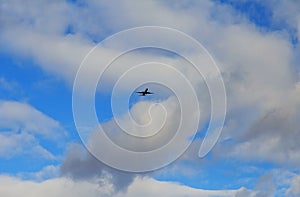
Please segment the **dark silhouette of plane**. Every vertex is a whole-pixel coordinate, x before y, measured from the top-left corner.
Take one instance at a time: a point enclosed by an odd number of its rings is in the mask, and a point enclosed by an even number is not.
[[[146,91],[135,92],[141,94],[138,96],[146,96],[148,94],[155,94],[153,92],[149,92],[147,87],[145,90]]]

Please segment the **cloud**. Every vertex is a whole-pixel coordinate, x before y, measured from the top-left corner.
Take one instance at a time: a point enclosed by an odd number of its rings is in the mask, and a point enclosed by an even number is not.
[[[55,158],[53,154],[41,146],[36,138],[32,135],[24,133],[18,134],[7,132],[0,134],[1,145],[0,146],[0,157],[8,159],[10,159],[17,156],[24,155],[32,155],[32,154],[39,157],[50,160],[54,160]]]
[[[102,124],[103,129],[107,134],[116,144],[129,150],[136,151],[149,151],[155,149],[164,145],[168,143],[175,135],[179,126],[181,114],[179,103],[175,97],[170,97],[165,100],[160,102],[142,101],[134,104],[128,113],[122,115]],[[97,134],[98,130],[96,133],[92,134],[88,142],[96,150],[98,138]],[[151,136],[145,139],[135,138],[129,135],[138,136]],[[130,135],[126,134],[127,131]],[[176,145],[179,146],[180,142]]]
[[[28,180],[40,182],[50,179],[53,179],[59,177],[60,173],[60,168],[61,167],[52,165],[48,165],[46,166],[45,166],[40,170],[36,172],[21,172],[17,174],[17,177],[26,180]]]
[[[22,103],[14,101],[8,101],[2,100],[0,103],[0,118],[1,116],[0,124],[2,129],[6,128],[7,129],[15,131],[21,130],[27,133],[33,133],[49,139],[56,139],[62,137],[66,135],[65,130],[60,126],[59,122],[49,117],[26,103]]]
[[[67,196],[79,197],[86,196],[95,197],[109,192],[109,188],[104,188],[106,187],[101,188],[96,184],[85,181],[86,182],[75,182],[70,179],[64,178],[60,178],[50,179],[42,182],[26,181],[15,178],[16,177],[0,176],[0,196],[9,196],[14,197],[21,196],[25,194],[32,197],[45,196],[45,197],[50,196],[64,197]]]
[[[109,183],[114,191],[121,191],[126,190],[128,185],[130,185],[136,175],[135,174],[116,170],[102,163],[85,150],[82,146],[78,145],[72,145],[67,153],[67,155],[60,168],[61,175],[65,177],[69,177],[75,180],[83,181],[86,180],[95,180],[98,184]]]
[[[3,2],[1,8],[1,14],[3,22],[3,27],[0,33],[0,40],[7,50],[19,55],[32,58],[44,69],[49,72],[57,74],[72,83],[78,68],[85,55],[96,45],[91,42],[95,34],[103,38],[103,30],[105,34],[111,26],[115,28],[113,33],[123,29],[121,25],[127,28],[139,25],[156,25],[170,26],[170,21],[175,27],[179,20],[183,22],[179,23],[185,26],[189,26],[187,22],[191,20],[183,14],[178,18],[178,14],[155,2],[118,2],[118,5],[104,2],[84,2],[85,6],[77,6],[63,2],[46,1],[33,3],[30,7],[20,2],[16,3],[8,1]],[[71,35],[63,32],[71,26],[75,33]],[[47,13],[41,12],[41,7],[47,7]],[[121,17],[125,20],[121,23],[114,20]],[[96,21],[100,16],[101,20],[101,25]],[[143,15],[139,15],[139,10],[144,13]],[[144,11],[149,10],[147,17]],[[105,10],[105,12],[99,12],[99,10]],[[153,16],[161,19],[156,20]],[[125,15],[120,15],[123,13],[128,13]],[[158,14],[153,15],[154,11]],[[173,20],[176,16],[177,20]],[[159,21],[158,25],[155,21]],[[145,19],[140,17],[145,16]],[[143,9],[136,9],[138,7]]]
[[[66,24],[67,25],[70,18],[70,6],[68,6],[66,2],[54,1],[45,0],[39,1],[34,0],[28,3],[28,8],[23,3],[16,0],[10,1],[5,0],[1,2],[1,11],[0,18],[2,28],[1,32],[6,29],[17,26],[25,27],[34,31],[39,32],[46,34],[51,34],[64,33]]]
[[[76,72],[80,64],[84,57],[87,53],[93,46],[93,45],[81,38],[76,36],[62,36],[54,34],[44,34],[30,30],[26,28],[16,26],[9,29],[5,29],[6,31],[1,32],[0,40],[3,42],[7,51],[12,51],[13,53],[26,58],[31,58],[43,69],[47,72],[53,73],[59,76],[71,84],[73,82]],[[9,40],[13,41],[10,44],[5,42]],[[22,36],[19,36],[18,32],[22,32]]]
[[[145,152],[158,149],[168,143],[176,134],[179,124],[181,115],[188,115],[193,112],[189,109],[188,114],[182,114],[178,101],[173,97],[169,97],[168,99],[158,102],[142,101],[134,104],[129,112],[132,116],[126,113],[107,122],[103,123],[101,125],[106,133],[118,146],[123,147],[129,150],[140,152]],[[97,134],[101,131],[96,130],[96,131],[91,130],[88,138],[85,142],[88,147],[93,151],[93,156],[84,152],[80,147],[76,146],[71,147],[64,161],[61,166],[61,171],[62,175],[71,177],[75,179],[84,180],[109,176],[112,183],[117,191],[126,189],[128,185],[132,182],[135,176],[144,176],[143,174],[139,174],[124,172],[110,168],[96,159],[94,156],[97,156],[104,151],[111,156],[115,153],[111,150],[105,150],[101,148],[102,140]],[[129,158],[124,158],[124,154],[120,159],[120,163],[126,163],[125,166],[128,165],[142,167],[145,161],[140,160],[136,162]],[[184,144],[189,143],[191,136],[186,136],[186,138],[182,137],[173,144],[173,148],[169,148],[168,150],[176,149],[176,150]],[[150,139],[147,138],[143,139],[124,134],[123,130],[124,129],[132,135],[139,136],[146,136],[151,135]],[[157,155],[156,158],[152,158],[151,163],[162,160],[161,156]],[[141,124],[145,128],[141,130],[137,124]],[[130,118],[131,117],[136,121],[135,125]],[[185,130],[180,132],[191,133]],[[168,152],[164,155],[173,155]],[[190,121],[194,121],[193,118],[189,118]],[[119,126],[122,125],[122,130]]]
[[[300,107],[299,96],[299,85],[297,84],[292,92],[286,95],[284,102],[277,106],[276,106],[262,117],[250,124],[246,132],[237,134],[235,138],[237,142],[231,148],[224,150],[226,152],[238,158],[242,158],[246,160],[272,161],[280,164],[297,167],[300,160],[299,156],[300,150],[297,140],[300,134],[298,121],[300,116],[299,111]]]
[[[299,113],[296,112],[299,107],[298,97],[296,92],[298,92],[299,76],[298,68],[299,60],[295,62],[294,58],[299,56],[297,50],[295,50],[289,40],[285,35],[286,31],[272,32],[264,32],[252,25],[244,23],[231,24],[226,26],[220,26],[215,29],[221,28],[222,34],[212,36],[216,38],[207,44],[212,49],[221,69],[224,78],[228,102],[227,109],[227,120],[223,132],[223,137],[220,141],[224,140],[224,144],[219,144],[220,152],[216,154],[218,156],[232,154],[233,157],[245,161],[268,161],[278,163],[284,166],[291,165],[296,166],[299,161],[299,148],[295,140],[299,134],[299,127],[296,120],[299,118]]]
[[[244,188],[241,188],[237,190],[205,190],[193,188],[176,183],[170,182],[164,182],[153,179],[146,177],[142,178],[136,178],[134,182],[129,186],[127,193],[123,194],[115,195],[119,197],[123,196],[125,197],[133,196],[131,197],[138,196],[143,196],[147,197],[160,195],[161,196],[172,197],[191,196],[205,196],[209,197],[216,196],[222,197],[237,196],[255,196],[256,192],[251,191]]]
[[[1,141],[0,150],[0,156],[8,159],[22,154],[29,155],[35,154],[37,156],[47,159],[54,160],[55,156],[41,145],[39,141],[43,139],[52,141],[57,140],[62,140],[66,136],[66,132],[59,123],[31,106],[27,104],[14,101],[5,101],[3,99],[0,103],[0,130],[1,128],[0,137]]]
[[[99,186],[99,184],[91,181],[73,181],[72,179],[64,178],[55,178],[40,182],[26,181],[14,177],[4,176],[0,176],[0,196],[6,196],[17,197],[25,194],[32,197],[44,196],[46,197],[50,196],[63,197],[67,196],[80,197],[84,196],[95,197],[101,196],[124,197],[137,197],[142,195],[146,197],[151,196],[156,196],[158,195],[167,197],[182,196],[205,196],[209,197],[218,196],[222,197],[245,196],[260,196],[257,192],[241,188],[237,190],[222,190],[218,191],[197,189],[170,182],[161,182],[151,178],[136,178],[130,186],[129,185],[128,191],[120,191],[119,193],[113,194],[110,185],[105,185]]]

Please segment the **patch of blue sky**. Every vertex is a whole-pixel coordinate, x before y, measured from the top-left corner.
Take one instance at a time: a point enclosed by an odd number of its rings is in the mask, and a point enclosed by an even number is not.
[[[99,123],[107,122],[113,118],[113,115],[111,105],[111,95],[106,93],[96,93],[95,100],[95,108],[97,115]]]
[[[205,123],[204,126],[203,125],[200,129],[199,127],[198,130],[194,137],[195,138],[191,140],[203,139],[206,135],[206,133],[209,127],[210,123],[209,121]]]
[[[81,7],[82,7],[86,4],[84,0],[67,0],[67,2],[76,6]]]
[[[70,24],[68,25],[67,26],[64,33],[66,35],[71,35],[75,34],[75,31],[73,25]]]
[[[44,167],[48,165],[57,165],[61,163],[61,161],[59,160],[49,160],[42,157],[38,157],[37,155],[21,154],[11,158],[1,158],[0,160],[0,164],[1,174],[5,174],[16,175],[23,172],[37,172],[41,170]]]
[[[239,12],[244,14],[250,21],[254,23],[258,26],[261,27],[265,27],[269,29],[276,29],[280,27],[273,26],[276,24],[274,24],[272,19],[273,15],[272,10],[271,10],[266,6],[262,3],[257,1],[243,1],[223,0],[213,0],[216,2],[220,2],[220,3],[229,5],[233,8]]]
[[[52,75],[47,74],[39,67],[33,62],[29,59],[18,59],[9,54],[0,53],[0,77],[4,78],[8,83],[11,82],[15,84],[17,89],[14,91],[3,94],[0,92],[1,99],[8,100],[13,100],[21,102],[25,102],[29,104],[38,110],[47,115],[60,122],[64,125],[73,122],[72,115],[72,88],[67,85],[63,80]]]

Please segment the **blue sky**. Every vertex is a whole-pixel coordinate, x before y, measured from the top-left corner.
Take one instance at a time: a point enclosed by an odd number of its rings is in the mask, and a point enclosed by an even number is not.
[[[294,1],[237,1],[227,0],[141,2],[137,1],[124,2],[60,1],[32,1],[28,4],[20,1],[0,1],[0,75],[0,196],[17,196],[30,190],[32,196],[51,195],[42,193],[44,188],[57,191],[56,196],[137,196],[141,195],[184,196],[298,196],[300,188],[299,156],[300,148],[298,141],[300,134],[299,120],[300,116],[300,75],[299,68],[300,4]],[[134,27],[152,25],[173,28],[186,33],[202,43],[212,56],[219,67],[225,86],[227,98],[227,112],[222,133],[217,143],[207,156],[201,159],[197,154],[208,127],[211,103],[208,90],[202,78],[179,56],[159,49],[134,51],[126,54],[114,62],[99,83],[95,98],[95,108],[101,125],[113,136],[119,130],[114,121],[120,119],[126,126],[133,128],[126,115],[111,113],[112,85],[134,65],[152,60],[171,63],[190,81],[195,90],[201,111],[198,132],[189,149],[175,161],[159,170],[142,173],[126,173],[110,168],[89,155],[86,150],[74,123],[72,104],[73,83],[79,66],[89,50],[104,39],[120,31]],[[151,72],[134,73],[120,86],[121,90],[117,102],[121,103],[127,91],[136,91],[148,87],[156,94],[144,97],[131,93],[129,104],[133,117],[142,122],[149,119],[145,110],[153,104],[154,124],[164,116],[157,104],[165,105],[169,123],[164,128],[165,133],[172,132],[177,123],[177,102],[171,99],[175,93],[166,86],[150,83],[133,86],[140,76],[151,77]],[[121,43],[114,43],[115,51],[106,46],[101,49],[106,58],[128,44],[131,40],[125,40]],[[188,87],[176,81],[174,77],[162,72],[153,77],[164,77],[183,91]],[[85,73],[82,94],[88,89],[95,72]],[[139,146],[117,135],[115,139],[136,150]],[[165,139],[145,144],[146,147],[163,143]],[[10,189],[17,182],[23,186],[17,191]],[[60,187],[61,183],[71,183],[66,188]],[[181,45],[180,41],[175,40],[174,46]],[[101,67],[101,59],[94,63]],[[89,138],[89,143],[95,143],[95,139]],[[154,39],[159,39],[153,35],[148,35]],[[144,39],[136,35],[137,40]],[[150,132],[151,128],[142,132]],[[196,108],[190,114],[197,112]]]

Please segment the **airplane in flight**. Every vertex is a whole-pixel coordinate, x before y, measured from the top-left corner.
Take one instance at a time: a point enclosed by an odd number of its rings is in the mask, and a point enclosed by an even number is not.
[[[146,96],[148,94],[155,94],[153,92],[149,92],[147,87],[145,90],[146,91],[135,92],[141,94],[138,96]]]

